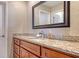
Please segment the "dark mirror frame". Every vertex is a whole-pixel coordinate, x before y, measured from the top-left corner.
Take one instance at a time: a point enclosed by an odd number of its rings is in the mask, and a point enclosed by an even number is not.
[[[64,1],[64,23],[51,24],[42,25],[34,26],[34,8],[38,7],[40,5],[46,2],[47,1],[40,1],[40,2],[36,4],[33,6],[32,7],[32,28],[34,29],[38,29],[51,28],[59,28],[66,27],[70,27],[70,1]]]

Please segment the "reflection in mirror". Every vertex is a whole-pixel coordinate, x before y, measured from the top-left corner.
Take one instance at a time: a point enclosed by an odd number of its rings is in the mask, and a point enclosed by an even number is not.
[[[33,29],[37,29],[48,28],[53,28],[66,27],[70,27],[70,2],[68,1],[41,1],[39,2],[33,6],[32,7],[32,23]]]
[[[63,10],[58,11],[54,12],[51,14],[51,24],[62,23],[64,22],[64,15],[63,17],[64,13]]]
[[[50,12],[43,10],[39,10],[39,25],[51,24],[50,23]]]
[[[50,8],[51,12],[50,10],[51,16],[50,17],[52,18],[50,19],[52,24],[61,23],[65,22],[64,21],[64,2],[62,1],[63,2],[60,1],[58,2],[53,2],[52,6],[50,7],[51,9]]]
[[[50,9],[49,8],[44,6],[45,5],[40,5],[34,9],[34,24],[35,26],[40,25],[50,24]]]
[[[63,23],[64,21],[64,15],[63,17],[64,13],[64,2],[62,1],[48,1],[40,5],[34,9],[34,24],[35,26],[40,25],[52,24]]]

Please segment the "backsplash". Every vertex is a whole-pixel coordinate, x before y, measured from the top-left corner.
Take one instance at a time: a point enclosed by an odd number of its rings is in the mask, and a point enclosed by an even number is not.
[[[68,41],[79,42],[79,36],[64,36],[63,39]]]
[[[55,36],[51,34],[52,36],[51,40],[59,40],[66,41],[75,42],[79,42],[79,36],[63,36],[65,35],[61,36],[60,35],[56,36],[58,35]],[[17,35],[21,36],[19,35],[24,36],[32,36],[36,37],[37,34],[29,33],[15,33],[14,36],[19,36]],[[49,36],[45,37],[45,38],[49,38],[47,37]]]
[[[56,37],[58,39],[62,38],[64,36],[69,36],[69,28],[58,28],[60,29],[56,28],[52,28],[54,29],[34,29],[33,33],[37,34],[38,33],[42,31],[43,31],[44,34],[48,34],[51,33],[51,35]]]

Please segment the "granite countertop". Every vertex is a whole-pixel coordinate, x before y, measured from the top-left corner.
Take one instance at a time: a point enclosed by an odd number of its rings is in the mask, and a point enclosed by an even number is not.
[[[64,52],[69,53],[74,55],[79,56],[79,45],[78,47],[79,43],[79,42],[75,42],[65,41],[52,39],[48,39],[34,38],[32,40],[31,36],[25,36],[21,35],[19,36],[18,34],[17,36],[13,36],[15,37],[23,40],[37,44],[45,47],[58,50]]]

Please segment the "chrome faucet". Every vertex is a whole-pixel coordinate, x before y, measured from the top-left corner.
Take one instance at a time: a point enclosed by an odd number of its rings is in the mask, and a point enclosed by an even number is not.
[[[42,31],[40,32],[39,33],[39,34],[41,38],[45,38],[46,36],[46,34]]]

